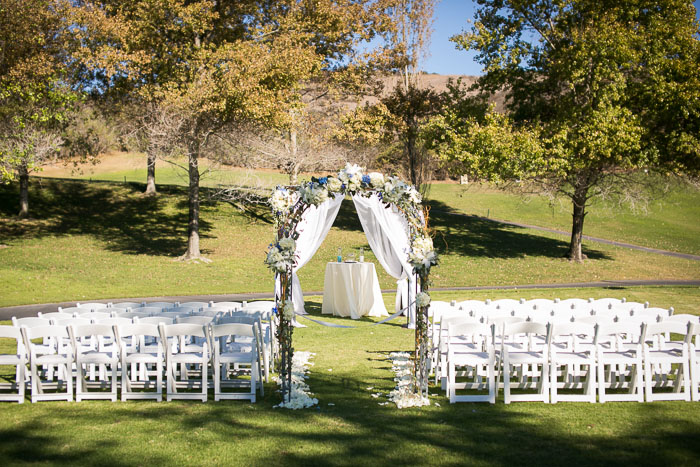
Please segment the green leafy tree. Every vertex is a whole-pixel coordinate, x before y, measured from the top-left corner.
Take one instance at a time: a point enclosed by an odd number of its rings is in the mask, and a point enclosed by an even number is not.
[[[40,0],[29,2],[18,0],[0,0],[0,76],[0,171],[4,182],[19,179],[20,193],[20,218],[29,215],[29,174],[36,170],[57,154],[62,142],[61,133],[68,112],[78,95],[66,84],[65,38],[62,26],[60,5],[52,0]]]
[[[81,1],[73,12],[74,30],[78,43],[85,45],[76,55],[89,69],[96,71],[108,88],[119,89],[156,107],[159,120],[167,122],[166,129],[172,133],[170,138],[188,157],[189,202],[188,248],[182,259],[201,259],[199,243],[199,158],[206,155],[212,137],[221,131],[253,122],[264,127],[282,128],[291,126],[293,116],[303,105],[299,91],[304,83],[336,66],[351,52],[357,40],[371,39],[371,28],[382,22],[378,12],[383,2],[340,0],[303,1],[287,0],[272,2],[261,0],[218,1],[210,0],[146,0],[127,2],[116,1]]]
[[[448,112],[435,121],[434,134],[443,157],[464,173],[470,172],[489,179],[516,179],[571,199],[573,208],[571,240],[567,257],[580,262],[584,257],[581,250],[584,219],[591,200],[610,191],[631,188],[642,178],[632,175],[642,169],[695,175],[700,165],[700,99],[698,26],[691,2],[683,0],[602,2],[595,0],[541,0],[536,2],[516,0],[481,0],[472,30],[452,38],[461,48],[475,50],[485,72],[475,86],[484,93],[493,93],[506,88],[508,117],[490,115],[486,119],[462,118]]]

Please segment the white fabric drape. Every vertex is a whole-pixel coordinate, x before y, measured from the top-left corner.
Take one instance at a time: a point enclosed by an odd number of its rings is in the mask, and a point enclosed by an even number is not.
[[[386,272],[397,279],[396,311],[408,306],[412,300],[408,291],[415,291],[416,280],[412,267],[408,261],[408,254],[410,247],[410,242],[408,222],[398,209],[393,206],[387,208],[376,193],[367,198],[356,194],[352,198],[364,231],[371,249]],[[409,307],[409,326],[415,326],[415,303]]]
[[[299,235],[296,244],[297,265],[293,268],[292,281],[292,295],[295,311],[300,314],[306,314],[304,307],[303,293],[297,273],[314,255],[325,239],[337,216],[344,196],[336,195],[317,207],[312,205],[304,213],[302,218],[297,227]],[[279,281],[276,281],[276,295],[279,295]]]

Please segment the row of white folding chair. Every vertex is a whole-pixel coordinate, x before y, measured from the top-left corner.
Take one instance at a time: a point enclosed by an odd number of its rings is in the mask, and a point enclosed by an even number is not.
[[[686,400],[698,400],[700,352],[692,341],[693,336],[700,334],[700,325],[672,321],[643,323],[639,329],[634,323],[599,324],[594,327],[584,323],[574,323],[547,325],[539,323],[508,323],[504,325],[499,342],[496,324],[462,323],[449,323],[448,366],[448,390],[451,401],[487,400],[493,403],[499,385],[493,381],[494,372],[498,372],[498,359],[502,361],[505,401],[518,400],[540,400],[545,402],[563,400],[596,401],[596,387],[599,401],[618,400],[648,401],[673,399]],[[456,368],[471,366],[472,384],[456,383]],[[489,388],[488,399],[483,396],[458,396],[455,391],[459,388],[481,389]],[[511,394],[510,387],[514,382],[521,388],[537,387],[536,394]],[[668,333],[684,334],[684,341],[668,342]],[[464,347],[465,336],[472,343],[480,340],[483,344],[480,348]],[[558,388],[584,390],[579,394],[558,394]],[[496,369],[482,370],[485,361],[496,362]],[[511,340],[510,336],[528,333],[527,340]],[[520,373],[513,378],[511,366],[520,366]],[[609,394],[610,389],[626,389],[626,393]],[[467,335],[470,330],[483,334],[478,338]],[[659,389],[672,388],[673,392],[654,392]],[[629,342],[627,337],[636,335],[636,341]]]
[[[120,362],[122,374],[122,400],[133,398],[161,398],[162,362],[165,354],[166,394],[167,401],[174,398],[199,399],[206,401],[208,388],[207,379],[210,343],[210,335],[220,338],[234,328],[216,329],[220,327],[188,323],[169,324],[135,324],[111,325],[79,324],[66,327],[53,325],[21,329],[25,346],[31,350],[29,360],[31,372],[32,402],[39,400],[72,400],[73,373],[72,364],[76,365],[76,400],[95,398],[117,400],[117,370]],[[235,329],[241,331],[244,338],[254,338],[245,342],[245,348],[238,347],[231,351],[231,343],[237,343],[235,337],[230,337],[226,347],[213,347],[229,355],[212,355],[213,372],[219,377],[222,373],[218,365],[226,365],[224,372],[226,382],[230,382],[231,363],[235,363],[238,371],[241,364],[249,364],[250,394],[222,392],[220,381],[214,383],[216,401],[222,398],[247,398],[254,402],[257,387],[262,390],[259,352],[260,344],[258,330],[254,325],[238,324]],[[89,382],[86,377],[87,366],[109,366],[111,378],[101,378],[96,382]],[[70,345],[56,348],[31,341],[46,338],[61,342],[70,339]],[[49,366],[60,366],[62,370],[50,375],[39,368]],[[192,373],[188,366],[199,365],[200,379],[191,380]],[[156,392],[146,393],[132,390],[135,386],[156,388]],[[181,388],[199,388],[199,393],[181,393]],[[109,388],[109,392],[88,390],[96,384],[101,388]],[[144,370],[144,365],[156,365],[155,370]],[[19,385],[20,393],[23,401],[23,385]],[[50,388],[57,389],[56,393],[47,393]],[[22,363],[22,356],[12,357]],[[176,344],[163,346],[162,341]],[[16,327],[7,333],[17,333]],[[24,380],[23,376],[18,376],[17,382]],[[176,377],[179,365],[180,378]],[[135,371],[137,364],[141,369]]]

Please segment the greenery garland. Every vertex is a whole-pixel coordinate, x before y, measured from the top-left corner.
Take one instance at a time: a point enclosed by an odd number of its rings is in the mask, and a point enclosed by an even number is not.
[[[278,321],[277,336],[280,352],[279,370],[281,382],[283,401],[289,401],[291,396],[291,368],[294,349],[292,340],[294,311],[292,300],[292,271],[297,262],[295,253],[298,236],[297,227],[307,209],[311,206],[319,206],[332,197],[358,194],[366,198],[376,193],[387,208],[393,205],[403,214],[408,223],[411,246],[407,253],[409,262],[418,278],[420,291],[416,296],[416,318],[414,368],[414,393],[427,398],[430,353],[432,348],[428,331],[428,313],[430,298],[428,291],[430,283],[429,276],[430,268],[439,262],[428,230],[427,213],[422,206],[420,193],[413,187],[395,176],[386,176],[376,172],[365,174],[362,168],[354,164],[348,164],[335,176],[313,178],[308,182],[292,187],[277,186],[269,200],[274,215],[276,235],[275,240],[269,247],[265,263],[279,278],[281,287],[276,306]]]

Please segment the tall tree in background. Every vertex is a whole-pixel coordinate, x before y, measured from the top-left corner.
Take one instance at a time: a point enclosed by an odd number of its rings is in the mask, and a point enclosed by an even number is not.
[[[383,36],[389,48],[395,53],[393,70],[398,77],[392,92],[381,97],[376,104],[367,104],[344,117],[345,129],[338,134],[342,137],[358,143],[373,144],[382,143],[388,145],[388,149],[380,159],[380,163],[398,166],[404,169],[410,182],[425,194],[430,177],[429,155],[420,137],[422,126],[440,109],[440,98],[434,90],[421,87],[420,79],[420,65],[427,53],[431,35],[435,0],[397,0],[390,12],[395,26]]]
[[[0,86],[0,168],[3,182],[19,178],[20,194],[20,218],[29,215],[29,174],[56,155],[62,142],[61,131],[66,115],[77,96],[65,82],[65,45],[59,6],[54,0],[40,0],[29,2],[18,0],[0,0]]]
[[[477,59],[484,67],[485,75],[478,80],[477,88],[490,94],[506,88],[508,117],[489,115],[486,120],[445,115],[436,123],[441,140],[440,153],[460,169],[486,178],[521,179],[548,192],[564,195],[572,201],[572,230],[568,256],[571,260],[582,261],[581,243],[586,209],[592,199],[608,192],[634,187],[643,176],[634,175],[642,169],[676,173],[697,174],[700,167],[700,92],[698,27],[692,2],[685,0],[602,2],[595,0],[543,0],[535,2],[520,0],[481,0],[472,30],[452,38],[460,47],[478,51]]]
[[[212,137],[221,131],[252,123],[271,128],[290,127],[294,113],[304,107],[299,93],[302,84],[343,62],[358,39],[371,40],[372,28],[381,23],[383,2],[346,0],[283,0],[272,2],[261,0],[218,1],[210,0],[143,0],[130,2],[108,1],[75,1],[73,33],[83,47],[76,56],[89,67],[103,75],[108,86],[121,86],[172,116],[168,119],[174,132],[171,139],[179,144],[188,157],[189,199],[188,247],[182,259],[201,259],[199,243],[199,158],[206,154]]]

